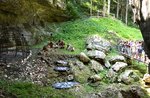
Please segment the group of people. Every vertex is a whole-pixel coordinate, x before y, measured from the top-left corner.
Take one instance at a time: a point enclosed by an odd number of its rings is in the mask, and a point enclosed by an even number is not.
[[[118,51],[131,57],[131,58],[138,59],[136,60],[141,61],[147,63],[149,62],[149,60],[147,56],[144,51],[143,42],[144,41],[120,41],[118,44]]]

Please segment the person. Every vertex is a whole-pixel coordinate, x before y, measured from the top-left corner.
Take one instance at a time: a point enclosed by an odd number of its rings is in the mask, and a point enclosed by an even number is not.
[[[122,40],[120,40],[118,44],[118,51],[121,52],[122,50]]]
[[[131,45],[131,41],[127,41],[126,46],[127,55],[130,56],[131,56],[131,48],[130,50]]]
[[[136,44],[133,40],[131,47],[131,50],[132,58],[136,58]]]
[[[138,47],[138,60],[140,60],[141,62],[141,60],[143,49],[141,41],[138,43],[137,49]]]

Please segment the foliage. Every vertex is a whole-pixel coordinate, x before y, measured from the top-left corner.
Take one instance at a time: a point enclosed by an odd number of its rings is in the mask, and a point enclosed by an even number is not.
[[[141,71],[140,72],[140,73],[145,74],[147,70],[147,65],[143,63],[141,63],[137,61],[134,61],[133,59],[132,63],[133,63],[131,67],[133,69]]]
[[[67,2],[67,9],[72,17],[72,18],[77,19],[75,18],[80,18],[80,17],[77,7],[74,6],[73,3],[69,2],[68,4]]]

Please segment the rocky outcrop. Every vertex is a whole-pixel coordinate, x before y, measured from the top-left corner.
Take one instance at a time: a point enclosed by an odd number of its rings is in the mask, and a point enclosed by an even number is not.
[[[115,64],[117,62],[125,62],[126,60],[124,56],[120,55],[114,55],[116,56],[112,56],[109,60],[109,61],[111,64]]]
[[[0,3],[0,35],[6,35],[3,33],[8,33],[8,34],[12,32],[22,34],[24,34],[25,39],[27,42],[27,43],[31,45],[37,43],[41,42],[44,38],[43,35],[49,36],[51,35],[51,31],[48,31],[44,28],[48,27],[46,25],[46,23],[51,22],[60,22],[69,20],[71,16],[70,12],[67,9],[66,0],[44,0],[19,0],[21,1],[13,0],[1,0]],[[8,39],[12,39],[11,37],[7,36],[6,37],[8,41],[11,41],[11,44],[14,42]]]
[[[35,24],[39,24],[43,25],[43,22],[51,22],[55,21],[55,22],[59,21],[63,21],[67,19],[68,19],[68,14],[67,16],[65,12],[66,8],[66,5],[65,0],[64,0],[53,2],[53,0],[29,0],[31,1],[24,0],[18,1],[6,0],[2,0],[0,4],[0,22],[4,24],[20,24],[27,23],[35,25]]]
[[[127,67],[127,63],[121,62],[116,62],[113,66],[112,64],[112,69],[117,72],[126,67]]]
[[[86,43],[88,51],[89,50],[97,50],[101,51],[105,53],[109,51],[111,47],[110,41],[109,43],[107,40],[106,40],[102,38],[97,35],[93,35],[95,36],[91,36],[88,38],[87,39]]]

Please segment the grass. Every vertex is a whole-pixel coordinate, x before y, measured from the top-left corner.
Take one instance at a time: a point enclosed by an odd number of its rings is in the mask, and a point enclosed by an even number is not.
[[[107,18],[93,18],[81,19],[73,21],[65,22],[59,25],[59,29],[54,35],[53,39],[55,40],[59,40],[59,39],[63,40],[68,44],[72,44],[75,48],[76,49],[75,54],[77,54],[84,50],[85,48],[85,42],[87,37],[92,35],[96,35],[96,34],[112,42],[115,42],[116,44],[117,40],[116,39],[133,40],[141,40],[142,38],[142,37],[139,30],[138,29],[126,26],[125,24],[120,21],[116,19],[110,18],[111,17]],[[109,30],[113,31],[115,33],[108,33]]]
[[[16,82],[2,81],[1,79],[0,84],[0,90],[4,91],[5,93],[10,95],[10,94],[18,98],[76,98],[71,94],[73,93],[71,93],[64,89],[65,90],[59,90],[55,89],[50,86],[46,87],[44,87],[30,83],[26,82]],[[12,97],[11,95],[10,97]]]

